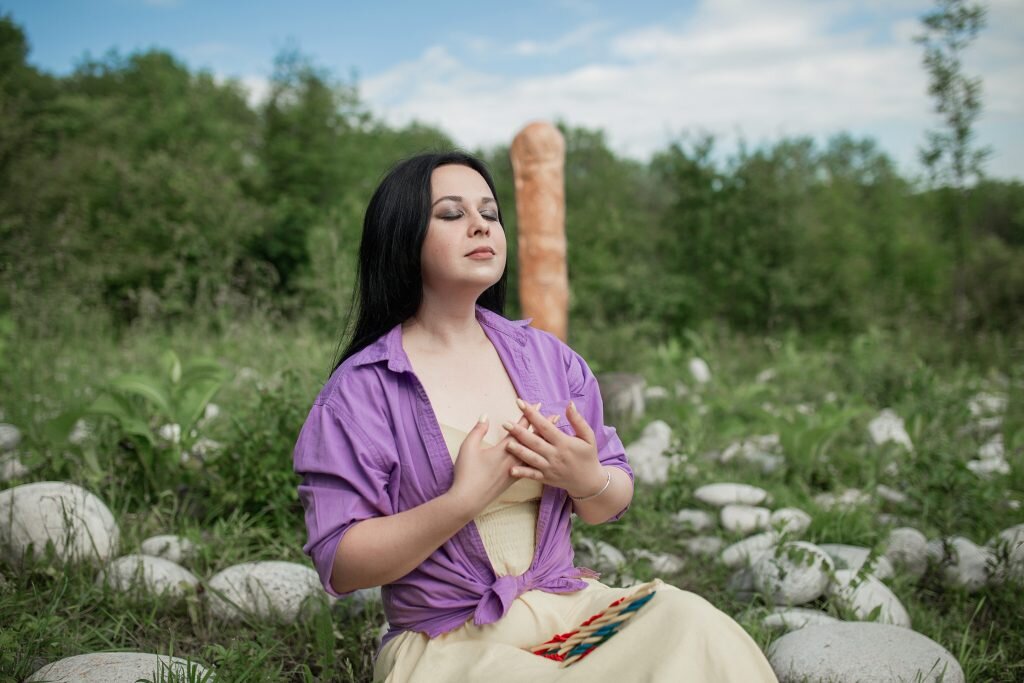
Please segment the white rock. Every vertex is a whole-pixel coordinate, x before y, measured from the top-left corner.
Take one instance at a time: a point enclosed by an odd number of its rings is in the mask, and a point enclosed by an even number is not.
[[[1007,403],[1007,399],[1005,395],[981,392],[971,398],[968,402],[968,407],[970,412],[973,417],[977,417],[1005,412]]]
[[[160,438],[171,443],[179,443],[181,436],[181,426],[175,423],[171,423],[160,426],[157,433]]]
[[[702,358],[696,357],[690,360],[688,364],[689,370],[695,381],[701,384],[705,384],[711,381],[711,372],[706,362]]]
[[[258,561],[231,566],[214,575],[207,583],[205,592],[213,616],[230,621],[239,620],[245,612],[263,618],[279,617],[283,622],[293,622],[299,615],[303,602],[309,598],[315,598],[325,595],[316,571],[306,565],[281,561]]]
[[[771,381],[775,379],[777,375],[776,369],[770,368],[766,368],[757,374],[755,381],[758,383],[766,383]]]
[[[698,488],[694,493],[696,499],[706,504],[719,507],[729,504],[757,505],[765,501],[768,493],[763,489],[745,484],[724,482],[704,485]]]
[[[901,527],[892,530],[887,540],[885,555],[893,565],[901,568],[916,578],[922,576],[926,570],[928,561],[927,548],[927,540],[923,533],[911,527]]]
[[[785,543],[775,548],[773,552],[763,554],[751,567],[754,585],[757,591],[777,605],[801,605],[816,599],[823,594],[829,581],[829,573],[833,568],[833,562],[827,554],[813,544],[798,541]]]
[[[750,567],[744,567],[735,572],[728,581],[726,586],[726,590],[733,594],[739,599],[745,601],[752,600],[757,594],[754,582],[753,573]]]
[[[1007,573],[1011,579],[1024,583],[1024,523],[1002,530],[991,545],[997,545],[1005,555],[1007,566]]]
[[[0,453],[10,451],[17,447],[21,440],[21,432],[16,426],[4,423],[0,423]]]
[[[926,545],[926,553],[929,560],[934,563],[939,563],[944,561],[946,557],[945,548],[941,539],[930,539]]]
[[[9,453],[4,455],[0,455],[0,482],[4,482],[27,475],[30,471],[20,460],[14,453]]]
[[[870,504],[872,500],[871,496],[855,488],[845,489],[840,495],[830,492],[820,493],[814,497],[814,501],[823,509],[829,510],[836,509],[851,509],[860,506]]]
[[[721,538],[709,536],[699,536],[682,541],[683,545],[690,554],[704,556],[712,556],[718,554],[725,544]]]
[[[854,613],[858,619],[867,619],[877,608],[878,612],[876,621],[906,628],[911,628],[911,620],[905,608],[892,591],[877,578],[869,574],[857,578],[857,573],[851,570],[837,570],[834,575],[835,580],[827,589],[827,594],[838,604]]]
[[[756,465],[764,472],[769,473],[778,469],[785,463],[785,459],[782,455],[771,452],[778,449],[780,445],[780,439],[778,434],[767,434],[765,435],[756,435],[743,440],[731,443],[723,450],[719,457],[719,462],[726,463],[737,460]]]
[[[879,524],[884,526],[895,527],[904,523],[902,518],[898,515],[887,513],[879,513],[876,517]]]
[[[645,427],[638,439],[625,447],[627,457],[634,472],[634,477],[643,483],[656,484],[664,483],[667,479],[670,466],[674,460],[664,455],[671,445],[672,433],[671,427],[662,420],[654,420]]]
[[[722,507],[720,515],[722,527],[727,530],[747,534],[754,531],[766,529],[769,525],[771,512],[768,508],[745,505],[729,504]]]
[[[221,414],[221,408],[216,404],[211,402],[206,405],[204,409],[203,420],[213,420]]]
[[[762,625],[772,630],[780,630],[791,631],[813,625],[841,623],[840,620],[822,611],[813,609],[796,607],[776,607],[773,612],[762,619]]]
[[[59,683],[134,683],[138,680],[178,680],[187,681],[214,680],[212,676],[206,679],[207,669],[195,662],[190,662],[183,658],[155,654],[124,652],[99,652],[68,657],[44,666],[26,679],[26,683],[36,683],[44,681]]]
[[[32,545],[34,557],[43,558],[47,540],[52,542],[58,558],[64,561],[76,561],[87,560],[105,562],[116,553],[119,540],[119,530],[111,512],[99,498],[82,488],[70,483],[48,481],[27,484],[0,491],[0,554],[10,562],[17,563]]]
[[[578,544],[583,548],[582,556],[579,562],[599,572],[616,573],[626,564],[626,556],[618,549],[612,545],[600,540],[595,541],[586,537],[581,537]]]
[[[879,497],[888,502],[898,505],[906,503],[908,499],[906,495],[900,491],[887,486],[883,484],[876,485],[876,492]]]
[[[768,531],[744,539],[727,547],[721,552],[720,559],[726,566],[733,568],[749,564],[755,561],[765,552],[774,546],[779,541],[779,533],[772,531]]]
[[[1000,459],[987,459],[981,460],[975,459],[967,462],[965,467],[975,474],[983,478],[989,478],[993,475],[1005,475],[1010,473],[1010,467],[1007,461]]]
[[[949,539],[944,564],[944,575],[948,582],[961,586],[969,592],[975,592],[985,587],[989,581],[990,573],[989,568],[996,566],[996,555],[990,548],[980,547],[965,537],[956,536]]]
[[[995,435],[979,448],[978,455],[980,459],[985,460],[993,459],[998,460],[1005,460],[1005,452],[1003,440],[1003,436],[1001,433]]]
[[[819,544],[818,547],[830,556],[838,569],[846,569],[859,572],[872,552],[869,548],[842,544]],[[875,557],[867,571],[877,578],[884,580],[892,577],[894,573],[893,566],[883,554]]]
[[[199,582],[198,578],[188,570],[173,562],[162,558],[138,554],[133,554],[118,558],[102,569],[97,579],[98,585],[105,585],[123,593],[139,589],[154,594],[167,594],[173,597],[180,597],[198,588]]]
[[[683,559],[674,555],[662,553],[656,553],[642,549],[634,549],[629,552],[634,557],[650,560],[653,571],[658,574],[670,574],[677,573],[683,569],[685,563]]]
[[[965,679],[961,666],[947,650],[927,637],[913,631],[884,624],[861,622],[842,622],[833,624],[810,625],[783,636],[771,644],[766,653],[780,683],[809,683],[813,682],[846,683],[886,682],[945,683],[964,683]]]
[[[699,532],[714,528],[716,525],[715,517],[706,511],[690,509],[683,509],[676,512],[673,516],[674,521],[682,528]]]
[[[913,451],[913,445],[905,429],[903,419],[890,409],[884,409],[879,415],[870,422],[868,428],[873,441],[878,445],[891,441],[904,446],[908,451]]]
[[[69,443],[76,445],[81,445],[87,441],[92,436],[93,432],[91,426],[84,418],[79,418],[74,424],[68,438]]]
[[[990,432],[996,430],[1001,429],[1003,422],[1003,416],[992,416],[994,417],[980,418],[975,422],[976,429],[981,432]]]
[[[163,558],[179,564],[187,562],[195,557],[197,549],[194,543],[189,539],[175,535],[156,535],[146,539],[141,543],[140,552],[146,555]]]
[[[771,513],[769,521],[771,527],[781,532],[796,536],[805,532],[812,522],[812,518],[803,510],[796,508],[781,508]]]
[[[204,436],[197,439],[190,450],[189,455],[205,461],[210,456],[222,450],[224,445],[210,438]]]
[[[651,386],[644,389],[644,398],[648,400],[663,400],[669,398],[669,392],[665,387],[657,386]]]

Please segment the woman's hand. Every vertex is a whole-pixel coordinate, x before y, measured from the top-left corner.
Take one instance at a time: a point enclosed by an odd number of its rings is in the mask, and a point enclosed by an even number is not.
[[[519,422],[514,425],[510,423],[502,424],[513,440],[503,441],[508,451],[523,463],[512,468],[512,476],[520,478],[530,478],[548,485],[565,489],[570,496],[579,497],[587,496],[599,491],[606,482],[606,475],[599,461],[595,433],[571,401],[565,415],[578,436],[573,437],[556,428],[551,420],[542,416],[537,409],[524,403],[519,406],[535,431],[530,431]]]
[[[484,414],[484,421],[476,423],[461,445],[454,467],[454,480],[449,492],[465,505],[470,518],[475,517],[519,478],[511,473],[515,467],[523,466],[523,462],[507,449],[507,445],[515,439],[508,434],[492,447],[484,447],[481,442],[488,432],[489,424]],[[530,423],[525,412],[515,425],[524,433],[529,433]],[[526,407],[535,413],[541,422],[547,419],[539,415],[539,404]],[[550,419],[557,420],[559,416],[554,414]],[[547,422],[547,427],[552,427],[551,422]]]

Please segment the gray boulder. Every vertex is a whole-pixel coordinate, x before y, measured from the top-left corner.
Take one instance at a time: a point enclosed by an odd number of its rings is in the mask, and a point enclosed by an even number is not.
[[[926,569],[928,561],[927,546],[927,540],[923,533],[911,527],[902,527],[891,530],[886,543],[885,557],[894,565],[900,568],[916,578],[922,577]]]
[[[0,491],[0,554],[11,563],[17,563],[31,548],[35,558],[43,557],[47,541],[52,542],[58,558],[64,561],[83,561],[106,562],[116,553],[120,534],[112,513],[98,497],[77,485],[61,482],[48,481],[27,484]]]
[[[188,570],[173,562],[162,558],[139,554],[133,554],[118,558],[102,569],[97,579],[98,584],[108,586],[120,592],[127,592],[138,590],[153,594],[180,598],[199,587],[199,579]]]
[[[195,557],[197,549],[193,541],[181,536],[169,535],[158,535],[147,538],[141,543],[140,550],[142,554],[165,559],[175,563],[181,564],[189,561]]]
[[[298,618],[303,605],[307,600],[326,596],[316,571],[306,565],[281,561],[258,561],[231,566],[214,575],[206,584],[206,594],[212,616],[229,621],[239,620],[248,614],[267,619],[278,618],[284,622],[293,622]]]
[[[837,570],[834,575],[834,582],[829,585],[826,592],[835,603],[853,612],[858,619],[867,619],[877,610],[877,622],[908,628],[911,628],[911,619],[906,609],[893,592],[877,578],[869,574],[858,577],[856,572],[849,570]]]
[[[722,507],[729,504],[758,505],[766,501],[768,494],[764,489],[741,483],[721,482],[700,486],[694,493],[696,499],[706,504],[717,507]]]
[[[26,683],[52,682],[57,683],[135,683],[139,680],[179,680],[188,681],[213,680],[212,676],[204,679],[209,673],[203,666],[182,658],[155,654],[124,652],[100,652],[72,656],[44,666],[26,679]]]
[[[816,599],[823,594],[830,579],[829,574],[833,568],[833,561],[822,549],[810,543],[797,541],[788,542],[776,547],[773,552],[763,554],[751,567],[755,589],[776,605],[801,605]]]
[[[767,653],[770,662],[781,683],[964,683],[965,677],[960,664],[945,648],[925,636],[911,630],[885,624],[865,622],[842,622],[834,624],[812,625],[784,635],[769,646]]]
[[[637,419],[643,416],[645,412],[645,399],[644,390],[647,382],[642,376],[634,373],[618,372],[609,372],[596,375],[600,389],[606,415],[608,422],[613,422],[619,419]]]

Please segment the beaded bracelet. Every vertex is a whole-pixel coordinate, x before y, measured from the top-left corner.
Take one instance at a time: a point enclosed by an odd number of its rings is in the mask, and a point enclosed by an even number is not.
[[[568,495],[572,500],[580,502],[594,498],[602,494],[607,489],[610,484],[611,477],[610,475],[610,471],[606,470],[607,479],[606,483],[602,489],[596,493],[588,496],[579,498]]]

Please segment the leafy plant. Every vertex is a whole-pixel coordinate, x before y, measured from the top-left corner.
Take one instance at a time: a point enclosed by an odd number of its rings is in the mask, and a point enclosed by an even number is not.
[[[122,446],[127,439],[129,449],[136,454],[150,494],[155,494],[167,489],[172,480],[170,476],[178,471],[182,465],[201,467],[201,459],[189,457],[200,437],[196,427],[210,402],[227,379],[227,372],[215,359],[204,357],[192,358],[183,364],[174,350],[166,350],[160,358],[161,374],[157,376],[139,373],[126,373],[114,378],[84,412],[88,414],[106,416],[114,420],[122,432]]]

